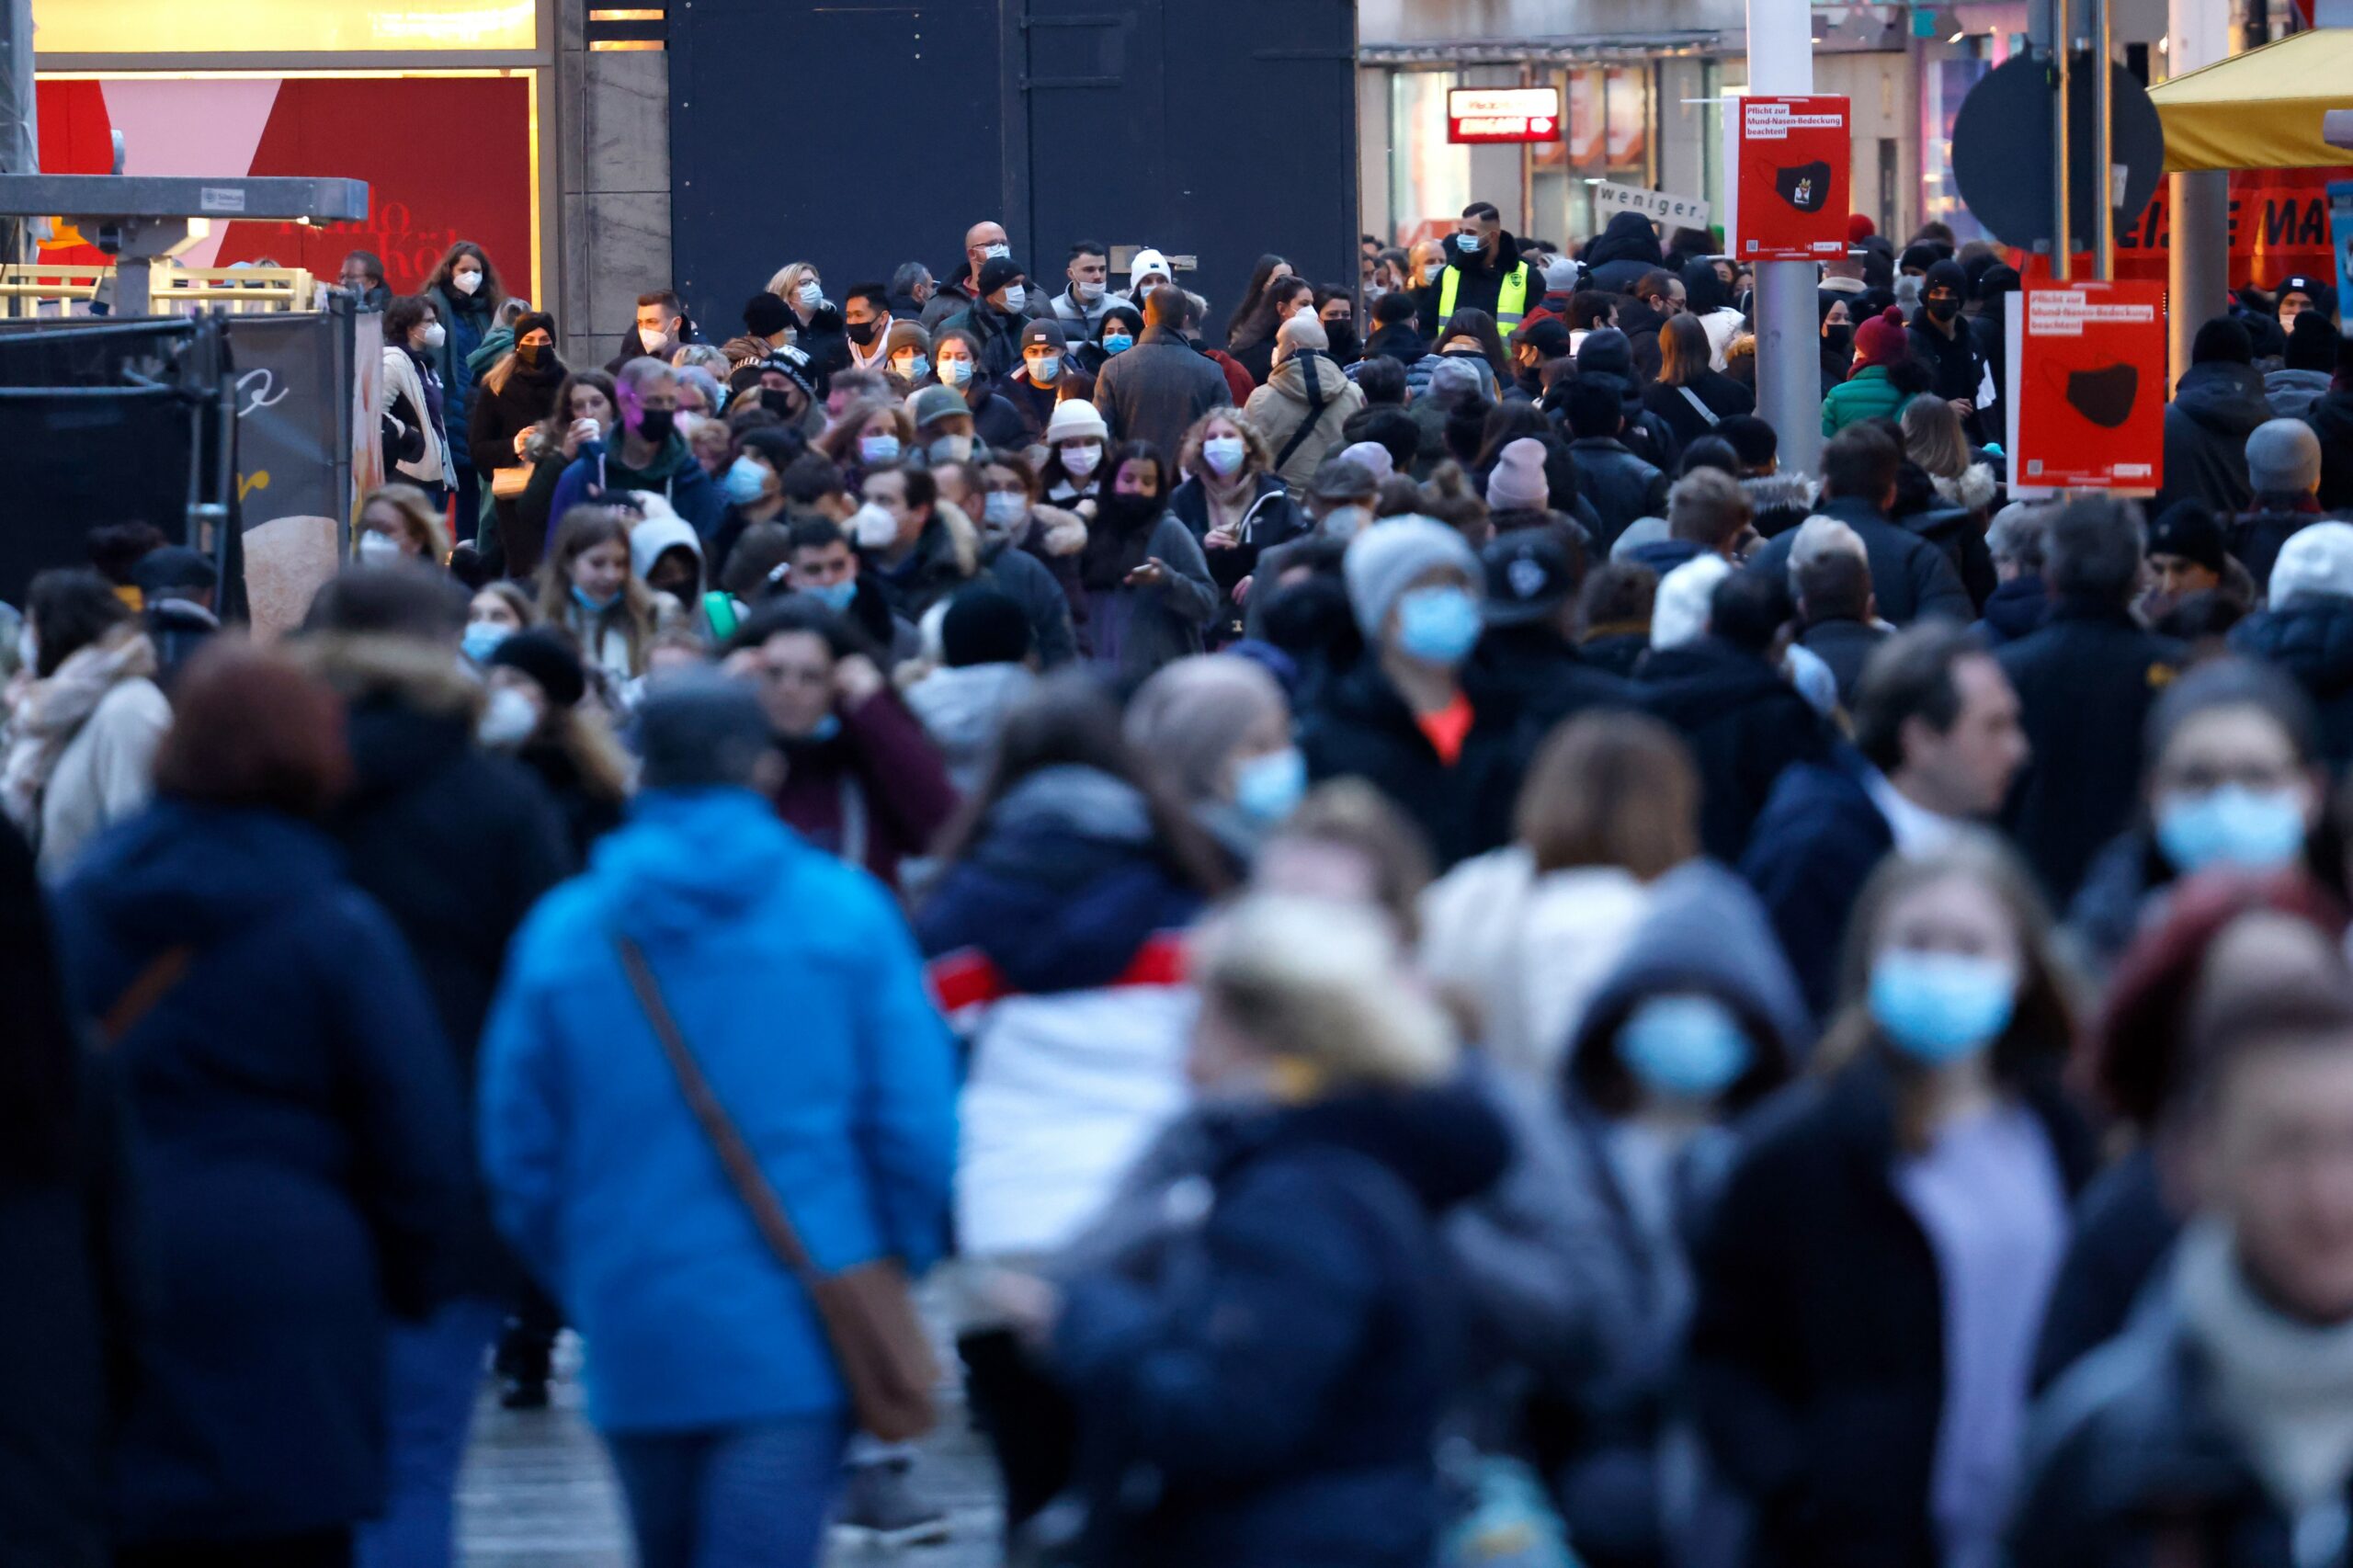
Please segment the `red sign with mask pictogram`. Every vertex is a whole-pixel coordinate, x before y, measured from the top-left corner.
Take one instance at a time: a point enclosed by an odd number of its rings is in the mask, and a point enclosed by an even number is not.
[[[2030,281],[2006,314],[2008,338],[2008,449],[2012,494],[2075,488],[2151,494],[2162,486],[2166,364],[2165,291],[2162,284],[2138,281],[2053,283]]]
[[[1849,100],[1838,96],[1748,97],[1736,100],[1734,152],[1737,198],[1730,237],[1731,253],[1742,261],[1838,259],[1846,254],[1850,196]]]

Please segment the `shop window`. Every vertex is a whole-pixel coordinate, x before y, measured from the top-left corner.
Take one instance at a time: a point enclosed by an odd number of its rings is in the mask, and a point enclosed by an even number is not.
[[[1447,93],[1458,82],[1454,74],[1443,72],[1399,72],[1392,74],[1391,200],[1394,243],[1404,245],[1454,230],[1461,210],[1471,199],[1470,147],[1448,142]]]
[[[42,54],[137,54],[530,50],[537,47],[537,0],[32,0],[37,48]]]

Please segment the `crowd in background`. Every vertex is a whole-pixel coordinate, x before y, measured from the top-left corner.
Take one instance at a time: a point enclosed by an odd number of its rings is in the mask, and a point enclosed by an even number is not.
[[[650,287],[606,366],[563,363],[556,325],[462,242],[407,296],[355,252],[340,281],[381,312],[386,475],[298,631],[250,639],[214,559],[123,518],[32,584],[8,633],[0,769],[0,1565],[438,1568],[452,1562],[452,1496],[485,1369],[515,1409],[546,1404],[557,1325],[571,1324],[644,1568],[812,1563],[831,1521],[895,1546],[946,1531],[873,1378],[903,1275],[917,1275],[1000,1474],[1008,1562],[1290,1568],[1586,1563],[1597,1568],[2323,1568],[2347,1561],[2353,1481],[2353,381],[2330,290],[2295,277],[2208,320],[2165,414],[2165,491],[2149,503],[2007,496],[2003,322],[2018,274],[1931,225],[1899,250],[1859,217],[1821,285],[1821,472],[1788,472],[1756,403],[1749,277],[1706,235],[1626,214],[1567,249],[1512,236],[1478,203],[1453,231],[1320,285],[1268,255],[1223,318],[1150,249],[1119,279],[1093,241],[1036,275],[984,222],[945,278],[915,262],[846,287],[791,263],[720,333]]]

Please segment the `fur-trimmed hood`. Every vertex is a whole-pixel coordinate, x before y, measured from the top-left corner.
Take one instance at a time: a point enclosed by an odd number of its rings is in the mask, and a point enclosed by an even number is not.
[[[282,645],[304,666],[332,686],[349,706],[358,707],[375,699],[389,699],[421,714],[473,718],[480,714],[485,699],[483,686],[460,665],[457,647],[420,638],[374,634],[323,633],[294,637]]]
[[[1087,528],[1085,520],[1074,511],[1040,504],[1033,508],[1033,536],[1039,547],[1049,556],[1074,556],[1083,551],[1087,537]]]
[[[1958,479],[1931,477],[1937,494],[1949,504],[1972,511],[1981,511],[1990,506],[1997,492],[1998,483],[1989,464],[1979,462],[1971,464]]]
[[[979,569],[981,551],[980,532],[969,516],[958,506],[942,498],[935,503],[934,517],[941,526],[945,548],[955,567],[955,575],[961,580],[972,577]],[[928,551],[940,548],[926,541],[925,547]]]

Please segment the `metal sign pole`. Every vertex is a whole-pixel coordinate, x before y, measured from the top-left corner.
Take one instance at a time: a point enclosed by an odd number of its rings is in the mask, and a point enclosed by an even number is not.
[[[2113,66],[2111,56],[2113,0],[2090,0],[2096,23],[2092,29],[2096,51],[2093,61],[2094,149],[2094,174],[2098,188],[2095,207],[2094,278],[2103,281],[2113,279],[2117,197],[2115,168]]]
[[[2071,96],[2072,20],[2070,0],[2053,0],[2052,45],[2055,84],[2054,105],[2054,204],[2052,270],[2054,280],[2068,280],[2072,276],[2072,218]]]
[[[1765,261],[1757,263],[1755,310],[1757,341],[1757,399],[1759,415],[1774,426],[1779,439],[1779,457],[1784,472],[1818,473],[1822,449],[1820,344],[1817,265],[1810,261]],[[1808,0],[1746,0],[1749,88],[1759,95],[1807,95],[1813,90],[1812,17]],[[1725,106],[1733,115],[1743,111],[1737,97]]]

